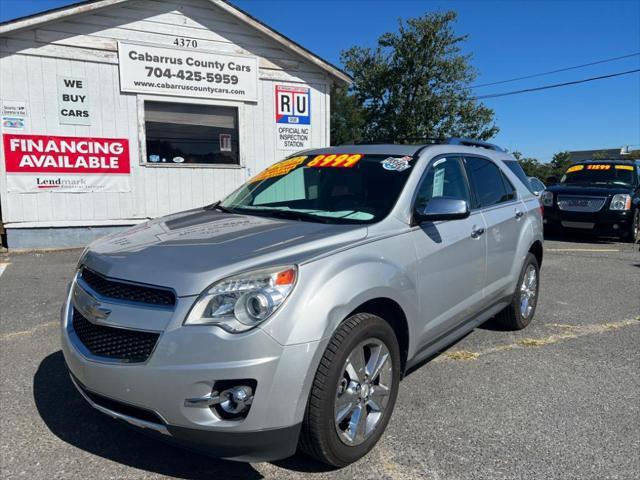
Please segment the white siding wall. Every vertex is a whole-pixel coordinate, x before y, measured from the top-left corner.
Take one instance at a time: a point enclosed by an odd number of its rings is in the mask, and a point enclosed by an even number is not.
[[[324,146],[329,144],[329,79],[326,73],[205,0],[164,1],[160,0],[140,0],[24,30],[0,39],[0,99],[25,101],[29,110],[25,129],[14,133],[129,138],[131,154],[131,193],[7,193],[4,161],[0,162],[0,193],[3,222],[16,227],[22,224],[32,226],[96,225],[157,216],[207,204],[223,197],[249,177],[291,152],[277,150],[275,136],[274,83],[302,83],[311,87],[312,146]],[[143,166],[140,161],[139,128],[139,95],[120,92],[117,59],[117,41],[140,42],[171,46],[176,36],[198,39],[198,50],[258,55],[260,65],[259,98],[257,103],[226,102],[211,100],[210,104],[237,105],[239,110],[242,168],[227,168],[172,166]],[[90,126],[60,125],[58,120],[56,78],[59,74],[88,79],[92,122]]]

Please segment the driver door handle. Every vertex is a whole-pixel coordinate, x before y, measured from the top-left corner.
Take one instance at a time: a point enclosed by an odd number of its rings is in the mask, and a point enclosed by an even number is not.
[[[518,219],[522,218],[524,216],[524,212],[520,210],[516,210],[515,213],[515,218]]]
[[[478,238],[485,233],[485,229],[481,227],[480,228],[474,227],[471,233],[471,237],[475,239],[476,238]]]

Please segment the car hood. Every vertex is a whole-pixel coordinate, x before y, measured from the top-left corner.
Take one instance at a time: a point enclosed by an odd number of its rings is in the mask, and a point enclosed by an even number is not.
[[[179,296],[198,295],[210,284],[226,276],[245,270],[271,265],[299,263],[354,243],[366,237],[368,228],[359,225],[329,224],[222,213],[214,210],[197,209],[152,220],[122,232],[105,237],[91,244],[80,262],[98,272],[113,278],[173,288]]]
[[[604,196],[622,193],[628,193],[633,189],[630,187],[626,187],[618,185],[576,185],[556,184],[546,188],[546,190],[557,194],[561,194],[587,196]]]

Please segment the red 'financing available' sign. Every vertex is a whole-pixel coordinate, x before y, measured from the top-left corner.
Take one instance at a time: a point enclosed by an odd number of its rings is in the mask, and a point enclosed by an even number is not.
[[[130,161],[128,140],[116,138],[68,137],[37,135],[25,135],[3,134],[4,158],[7,176],[7,187],[9,192],[34,192],[43,191],[76,192],[98,191],[119,192],[130,191]]]

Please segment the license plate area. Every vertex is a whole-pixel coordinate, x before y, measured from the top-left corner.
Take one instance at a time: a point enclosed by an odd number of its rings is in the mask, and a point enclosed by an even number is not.
[[[592,222],[584,222],[566,221],[562,221],[561,223],[563,227],[569,228],[580,229],[590,230],[594,228],[595,224]]]

